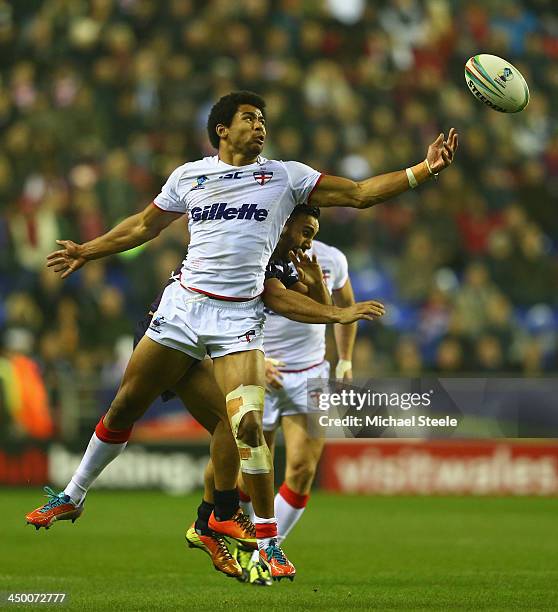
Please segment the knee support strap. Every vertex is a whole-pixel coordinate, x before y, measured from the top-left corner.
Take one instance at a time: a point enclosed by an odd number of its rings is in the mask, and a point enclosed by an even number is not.
[[[239,426],[242,419],[250,411],[263,412],[264,406],[265,388],[255,385],[241,385],[226,396],[227,411],[233,434],[239,451],[241,471],[250,474],[270,473],[272,468],[271,454],[266,444],[255,447],[250,446],[237,438]]]

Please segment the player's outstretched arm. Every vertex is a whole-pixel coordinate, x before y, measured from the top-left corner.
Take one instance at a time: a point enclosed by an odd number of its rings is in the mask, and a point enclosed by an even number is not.
[[[407,169],[380,175],[358,182],[353,181],[345,178],[325,175],[319,183],[311,196],[311,205],[323,207],[339,206],[361,208],[368,208],[394,197],[425,182],[446,168],[452,163],[458,144],[458,132],[452,127],[446,141],[442,132],[438,137],[429,147],[425,160]]]
[[[386,313],[383,304],[372,300],[358,303],[346,308],[340,308],[331,304],[321,304],[303,294],[287,288],[276,277],[266,280],[263,300],[266,307],[285,317],[299,322],[312,324],[329,323],[339,323],[346,324],[361,320],[374,320]]]
[[[89,261],[128,250],[149,241],[154,238],[166,227],[172,222],[181,216],[181,213],[165,211],[150,203],[143,211],[125,219],[108,232],[88,242],[81,244],[68,240],[57,240],[56,242],[64,248],[47,255],[47,267],[53,267],[55,272],[61,273],[61,278],[65,278]]]

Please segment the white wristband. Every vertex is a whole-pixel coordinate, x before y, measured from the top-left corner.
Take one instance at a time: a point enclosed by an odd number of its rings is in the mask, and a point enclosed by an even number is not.
[[[407,176],[409,184],[409,186],[413,189],[417,187],[418,183],[414,174],[411,168],[407,168],[406,171]]]
[[[335,374],[336,379],[340,380],[343,379],[347,371],[352,370],[352,362],[349,360],[339,360],[336,367]]]

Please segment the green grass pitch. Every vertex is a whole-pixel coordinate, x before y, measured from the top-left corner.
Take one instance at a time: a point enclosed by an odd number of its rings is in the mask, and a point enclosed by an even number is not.
[[[68,592],[68,600],[61,610],[266,610],[449,610],[530,610],[557,609],[558,597],[558,499],[516,498],[406,498],[354,497],[313,494],[307,512],[284,547],[299,570],[295,582],[282,581],[269,588],[247,586],[214,571],[206,554],[185,547],[183,533],[192,520],[200,496],[172,497],[152,492],[91,492],[84,515],[73,525],[67,521],[38,532],[24,524],[24,514],[41,503],[42,491],[0,490],[0,591],[7,592]]]

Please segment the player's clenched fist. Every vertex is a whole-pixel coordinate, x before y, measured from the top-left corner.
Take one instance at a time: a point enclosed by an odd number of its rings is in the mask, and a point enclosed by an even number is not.
[[[56,273],[61,273],[61,278],[65,278],[85,264],[87,260],[81,253],[81,245],[69,240],[57,240],[56,242],[64,248],[55,251],[47,256],[47,267],[53,267]]]

